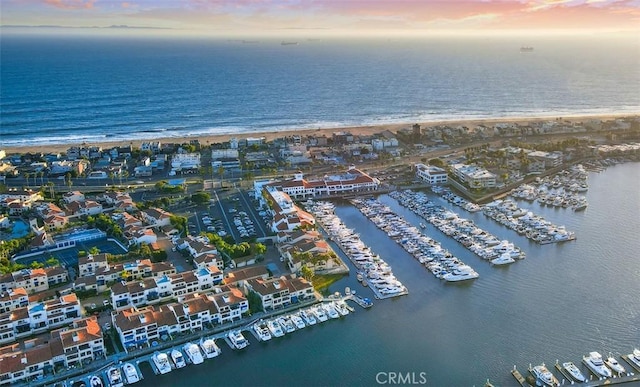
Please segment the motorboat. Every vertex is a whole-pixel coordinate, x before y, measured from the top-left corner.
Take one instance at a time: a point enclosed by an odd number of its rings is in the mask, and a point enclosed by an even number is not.
[[[638,368],[640,369],[640,350],[638,349],[634,349],[633,353],[627,355],[628,360],[634,365]]]
[[[335,308],[332,303],[328,303],[323,305],[324,309],[326,310],[327,314],[330,318],[335,319],[340,317],[340,315]]]
[[[122,370],[127,384],[132,384],[138,382],[140,379],[139,375],[134,365],[130,363],[126,363],[122,366]]]
[[[575,381],[582,382],[586,381],[585,377],[577,366],[572,362],[566,362],[562,364],[562,366],[567,372]]]
[[[626,371],[624,367],[612,356],[611,355],[605,360],[605,364],[613,371],[619,374],[624,374]]]
[[[341,316],[345,316],[349,314],[349,310],[347,307],[346,303],[343,301],[339,301],[334,303],[334,306],[338,312]]]
[[[271,339],[272,337],[268,327],[263,323],[265,322],[255,322],[252,327],[254,331],[258,336],[261,341],[267,341]]]
[[[172,370],[171,363],[170,365],[169,359],[166,353],[162,352],[157,352],[152,356],[152,360],[158,370],[159,374],[165,374],[171,372]]]
[[[515,260],[511,255],[510,253],[506,252],[494,259],[490,261],[492,264],[497,265],[504,265],[509,264],[515,262]]]
[[[284,336],[284,332],[282,328],[278,322],[274,320],[270,320],[267,322],[267,326],[270,332],[273,337],[279,337]]]
[[[183,347],[183,349],[187,357],[190,361],[191,363],[195,365],[200,364],[204,362],[204,359],[200,350],[196,344],[190,343],[186,343]]]
[[[306,324],[307,325],[315,325],[317,322],[316,318],[314,316],[310,311],[306,310],[302,310],[300,313],[301,316]]]
[[[285,332],[287,333],[291,333],[295,331],[295,326],[292,321],[288,318],[282,316],[278,318],[277,317],[277,321]]]
[[[102,379],[97,375],[92,375],[89,380],[89,383],[91,387],[104,387],[104,385]]]
[[[174,348],[171,352],[171,358],[176,368],[182,368],[186,366],[186,362],[183,355],[179,350],[175,349]]]
[[[323,307],[320,305],[313,309],[314,313],[319,321],[322,322],[324,322],[328,320],[328,318]]]
[[[473,270],[470,266],[466,265],[460,265],[451,272],[443,275],[443,279],[450,282],[454,282],[478,278],[479,274]]]
[[[297,329],[302,329],[306,327],[306,326],[302,318],[297,314],[293,314],[289,316],[291,320],[295,325]]]
[[[218,356],[221,352],[220,348],[217,345],[213,339],[206,339],[202,338],[199,344],[201,348],[204,355],[207,359],[213,358]]]
[[[234,331],[230,331],[227,335],[230,341],[234,348],[239,350],[245,348],[249,343],[246,339],[242,334],[240,330],[236,330]]]
[[[120,369],[114,366],[115,367],[110,367],[107,371],[108,381],[109,379],[109,385],[112,387],[121,387],[125,384],[124,383]]]
[[[531,369],[532,374],[540,381],[547,386],[559,386],[559,383],[557,379],[547,368],[544,363],[543,364],[536,366]]]
[[[612,376],[612,372],[604,363],[601,354],[594,351],[589,353],[589,356],[584,356],[583,359],[584,362],[596,375],[608,378]]]

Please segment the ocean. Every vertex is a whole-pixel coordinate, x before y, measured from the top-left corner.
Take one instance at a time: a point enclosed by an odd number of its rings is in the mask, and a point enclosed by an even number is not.
[[[425,233],[479,272],[480,278],[466,283],[447,283],[436,278],[347,202],[339,202],[336,212],[347,226],[356,229],[363,241],[392,266],[394,274],[409,289],[409,294],[395,299],[375,300],[372,309],[356,308],[356,312],[340,320],[333,320],[263,343],[248,335],[252,345],[239,353],[221,342],[222,354],[214,359],[160,376],[154,375],[148,366],[141,385],[158,387],[180,385],[297,386],[369,386],[388,381],[391,373],[410,375],[409,381],[432,386],[481,386],[489,378],[497,387],[518,385],[509,372],[515,366],[526,376],[528,366],[546,363],[552,371],[556,361],[572,361],[587,373],[580,360],[591,351],[598,351],[605,356],[627,354],[640,347],[640,240],[637,236],[640,229],[640,163],[629,163],[615,166],[589,176],[588,207],[583,213],[561,208],[542,207],[521,200],[520,205],[577,234],[577,240],[560,244],[538,245],[478,213],[468,213],[435,196],[434,200],[460,214],[501,239],[507,239],[526,251],[526,258],[506,267],[493,267],[428,224]],[[334,284],[330,290],[343,292],[347,286],[364,296],[372,297],[371,291],[357,283],[354,270],[352,275]],[[385,194],[378,198],[417,227],[422,220]]]
[[[2,145],[11,146],[146,139],[150,138],[273,131],[511,116],[557,116],[640,112],[640,46],[637,40],[616,40],[595,36],[584,38],[443,38],[370,40],[300,40],[297,45],[282,45],[280,41],[262,40],[253,43],[209,39],[86,37],[57,35],[37,36],[19,35],[3,29],[0,50],[0,132]],[[519,49],[523,45],[534,46],[534,52],[521,53]]]

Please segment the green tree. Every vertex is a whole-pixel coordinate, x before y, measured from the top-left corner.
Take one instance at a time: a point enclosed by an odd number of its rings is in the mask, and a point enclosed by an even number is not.
[[[197,192],[192,195],[191,197],[191,201],[197,204],[203,204],[208,203],[211,198],[210,194],[206,192],[200,191],[202,192]]]
[[[94,246],[88,251],[90,255],[96,255],[100,253],[100,251],[98,247],[96,246]]]
[[[308,281],[311,283],[315,275],[314,271],[306,265],[303,265],[300,271],[302,276]]]

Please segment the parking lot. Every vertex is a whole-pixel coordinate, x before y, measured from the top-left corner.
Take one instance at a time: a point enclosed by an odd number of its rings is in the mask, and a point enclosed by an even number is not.
[[[248,196],[246,191],[238,189],[231,190],[214,192],[212,202],[207,206],[199,206],[190,213],[188,225],[190,233],[196,235],[203,231],[215,233],[223,237],[231,235],[236,242],[240,242],[269,235],[267,223],[269,219],[267,213],[256,208],[257,202]]]

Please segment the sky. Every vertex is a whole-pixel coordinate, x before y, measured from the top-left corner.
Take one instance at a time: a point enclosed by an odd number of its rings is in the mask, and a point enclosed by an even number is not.
[[[500,33],[572,33],[625,32],[640,35],[640,0],[234,0],[0,0],[0,25],[5,26],[36,26],[99,27],[120,26],[153,28],[162,33],[229,36],[313,36],[376,35],[387,36],[400,35]],[[109,28],[112,31],[124,28]]]

